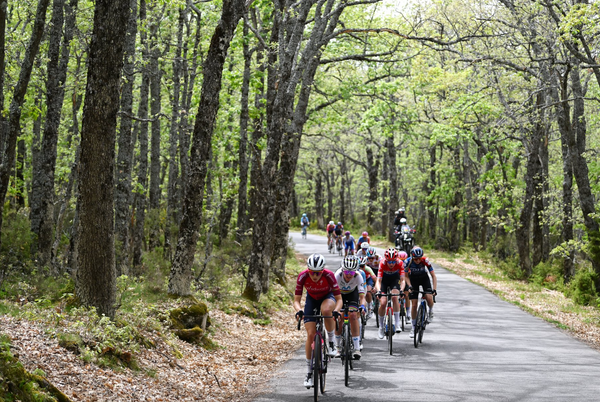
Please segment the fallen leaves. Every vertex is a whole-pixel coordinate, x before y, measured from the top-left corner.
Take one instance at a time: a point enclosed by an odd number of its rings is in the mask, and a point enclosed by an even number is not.
[[[152,340],[156,345],[156,349],[142,349],[137,355],[140,372],[125,368],[118,372],[86,363],[79,357],[59,346],[56,337],[47,334],[48,329],[35,322],[4,316],[0,318],[0,331],[10,337],[14,346],[19,349],[20,359],[27,370],[42,369],[47,375],[47,379],[74,401],[225,401],[229,402],[249,400],[256,384],[266,381],[269,373],[274,373],[276,367],[287,359],[301,345],[303,332],[296,330],[290,311],[274,312],[271,316],[272,323],[267,326],[256,325],[251,318],[235,315],[229,315],[217,310],[210,313],[214,324],[215,332],[212,337],[219,347],[211,351],[177,340],[176,347],[184,354],[181,359],[175,358],[171,352],[172,348],[156,335]]]

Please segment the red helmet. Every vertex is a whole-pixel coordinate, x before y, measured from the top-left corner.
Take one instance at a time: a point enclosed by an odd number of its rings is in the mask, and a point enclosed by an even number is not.
[[[362,234],[363,237],[367,237],[368,236],[368,232],[364,231]]]
[[[386,260],[393,260],[398,258],[398,251],[394,248],[389,247],[386,251],[385,250],[384,256]]]

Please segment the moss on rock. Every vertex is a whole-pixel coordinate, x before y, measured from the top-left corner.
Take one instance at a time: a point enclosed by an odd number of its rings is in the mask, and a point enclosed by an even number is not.
[[[190,306],[175,309],[170,312],[171,325],[176,330],[175,333],[179,338],[185,341],[193,343],[198,343],[202,338],[206,330],[211,324],[207,306],[203,303],[197,303]]]

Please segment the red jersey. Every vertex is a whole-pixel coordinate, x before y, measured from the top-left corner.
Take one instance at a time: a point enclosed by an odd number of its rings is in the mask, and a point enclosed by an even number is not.
[[[379,266],[378,274],[378,278],[383,278],[383,275],[393,275],[399,273],[399,276],[404,275],[404,265],[400,259],[392,260],[397,262],[390,264],[391,261],[387,261],[385,258],[381,258]]]
[[[333,232],[335,228],[335,225],[328,224],[326,228],[326,231],[329,232]]]
[[[324,269],[319,281],[315,282],[310,278],[308,269],[298,275],[295,295],[302,295],[303,291],[303,288],[306,288],[308,294],[315,300],[322,300],[327,294],[331,292],[335,295],[340,295],[341,292],[336,279],[334,273],[326,269]]]

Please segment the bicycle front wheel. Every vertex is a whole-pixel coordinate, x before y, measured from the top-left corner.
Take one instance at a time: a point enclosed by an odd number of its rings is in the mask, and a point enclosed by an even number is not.
[[[419,330],[419,343],[422,343],[423,333],[426,325],[427,313],[424,302],[422,302],[421,307],[421,314],[419,319],[421,323]]]
[[[415,348],[418,348],[419,340],[420,335],[422,330],[422,319],[423,315],[422,314],[423,306],[419,305],[417,313],[416,322],[416,324],[414,330],[414,337],[413,339]]]
[[[343,333],[343,344],[342,357],[344,361],[344,376],[345,386],[347,387],[349,383],[349,372],[351,355],[350,348],[350,340],[351,342],[350,336],[349,325],[345,323]]]
[[[405,326],[406,310],[404,304],[404,299],[401,298],[399,301],[400,305],[400,320],[401,330],[403,331],[405,330]]]
[[[392,347],[393,339],[393,335],[395,331],[393,323],[393,311],[390,307],[387,312],[387,319],[388,325],[387,323],[388,340],[389,354],[391,355],[393,354]]]
[[[378,297],[374,296],[374,306],[373,308],[375,316],[376,328],[379,328],[380,325],[379,320],[379,306],[380,306]]]
[[[321,370],[321,365],[323,352],[322,348],[321,339],[317,334],[314,339],[313,360],[313,377],[314,397],[314,401],[317,402],[318,400],[319,387]]]

